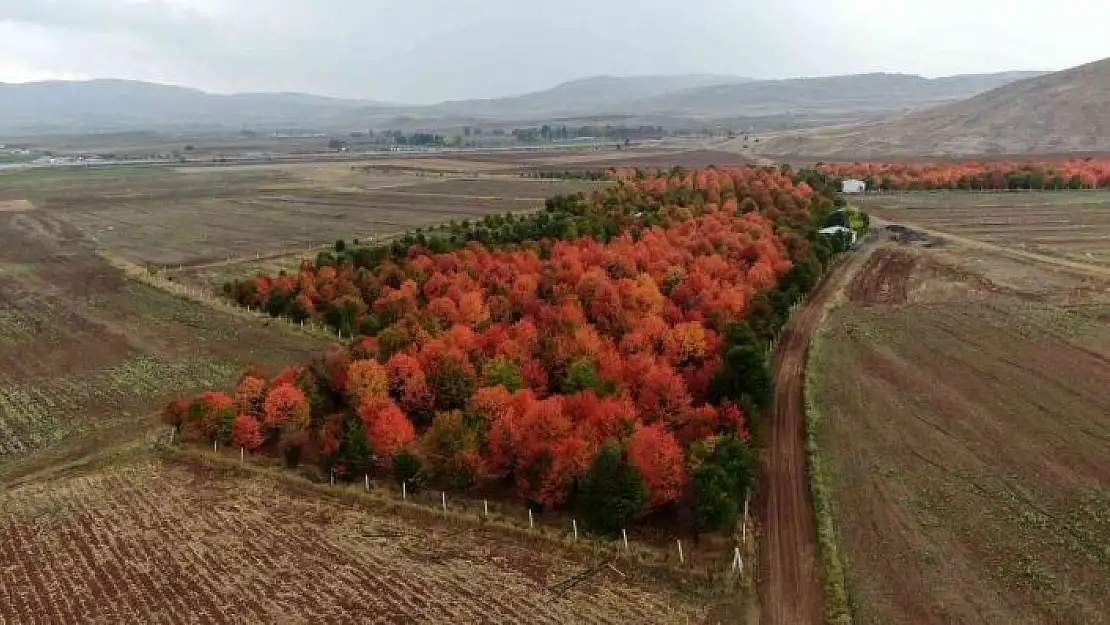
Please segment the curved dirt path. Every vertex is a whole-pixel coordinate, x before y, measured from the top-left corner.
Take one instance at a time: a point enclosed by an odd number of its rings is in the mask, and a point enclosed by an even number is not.
[[[760,623],[778,625],[817,625],[825,622],[825,611],[809,482],[806,473],[804,443],[805,411],[803,397],[804,369],[811,335],[823,317],[827,305],[843,288],[868,258],[875,245],[867,243],[863,248],[849,255],[822,284],[806,305],[796,312],[782,332],[772,359],[775,394],[770,416],[771,435],[763,464],[765,490],[759,511],[761,527],[759,598],[761,609]]]

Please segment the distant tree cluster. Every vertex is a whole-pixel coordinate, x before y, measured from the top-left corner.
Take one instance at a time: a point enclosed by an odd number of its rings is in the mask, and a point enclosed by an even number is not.
[[[590,528],[607,533],[649,517],[687,512],[698,531],[729,530],[756,475],[749,430],[773,397],[765,346],[787,319],[791,306],[812,289],[836,251],[815,232],[837,211],[833,197],[793,181],[789,169],[751,167],[694,171],[616,170],[614,185],[591,195],[555,196],[543,212],[527,217],[496,216],[415,234],[399,244],[374,248],[339,245],[294,275],[261,276],[227,286],[235,300],[295,319],[314,319],[359,336],[346,349],[330,352],[271,376],[249,369],[231,395],[210,392],[168,405],[164,418],[191,439],[221,442],[283,457],[288,464],[314,463],[341,479],[370,473],[462,490],[486,482],[505,482],[530,506],[577,508]],[[448,249],[433,251],[436,239]]]
[[[812,186],[837,183],[843,179],[851,178],[866,181],[869,190],[896,191],[949,190],[1049,190],[1110,188],[1110,160],[1089,158],[1055,162],[991,162],[896,164],[859,163],[843,164],[817,164],[814,168],[798,172],[798,177]]]

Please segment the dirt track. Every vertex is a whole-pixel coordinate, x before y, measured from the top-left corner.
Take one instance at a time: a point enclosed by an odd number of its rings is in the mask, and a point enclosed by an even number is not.
[[[781,336],[772,361],[775,395],[771,413],[771,435],[763,466],[765,491],[760,511],[761,533],[759,594],[761,609],[761,622],[767,624],[802,625],[823,623],[825,615],[823,593],[817,561],[816,534],[805,464],[804,443],[805,411],[803,397],[804,369],[811,335],[823,317],[827,305],[842,289],[868,258],[871,247],[866,247],[845,260],[824,283],[807,304],[795,314]]]

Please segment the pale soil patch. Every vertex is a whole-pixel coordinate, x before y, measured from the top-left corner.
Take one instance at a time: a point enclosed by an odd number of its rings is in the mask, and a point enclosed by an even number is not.
[[[16,199],[12,200],[0,200],[0,212],[18,212],[34,210],[36,207],[30,200],[24,199]]]

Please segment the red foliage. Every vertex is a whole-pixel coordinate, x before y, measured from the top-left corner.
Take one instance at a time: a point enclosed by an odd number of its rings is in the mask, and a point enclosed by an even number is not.
[[[402,448],[415,440],[416,436],[412,423],[392,400],[380,396],[367,399],[359,409],[359,416],[363,421],[367,437],[376,454],[383,457],[391,457]]]
[[[233,446],[243,447],[247,450],[252,451],[256,449],[262,445],[265,439],[262,430],[261,425],[256,418],[251,415],[245,414],[241,414],[236,416],[232,423],[230,435],[230,440]]]
[[[656,507],[680,499],[686,481],[683,452],[674,436],[660,423],[639,428],[633,435],[627,449],[628,461],[640,471],[650,491],[650,505]]]
[[[263,425],[270,428],[278,428],[288,424],[295,429],[303,429],[307,427],[309,422],[309,407],[304,393],[297,387],[290,385],[282,385],[270,390],[266,397],[264,408]]]

